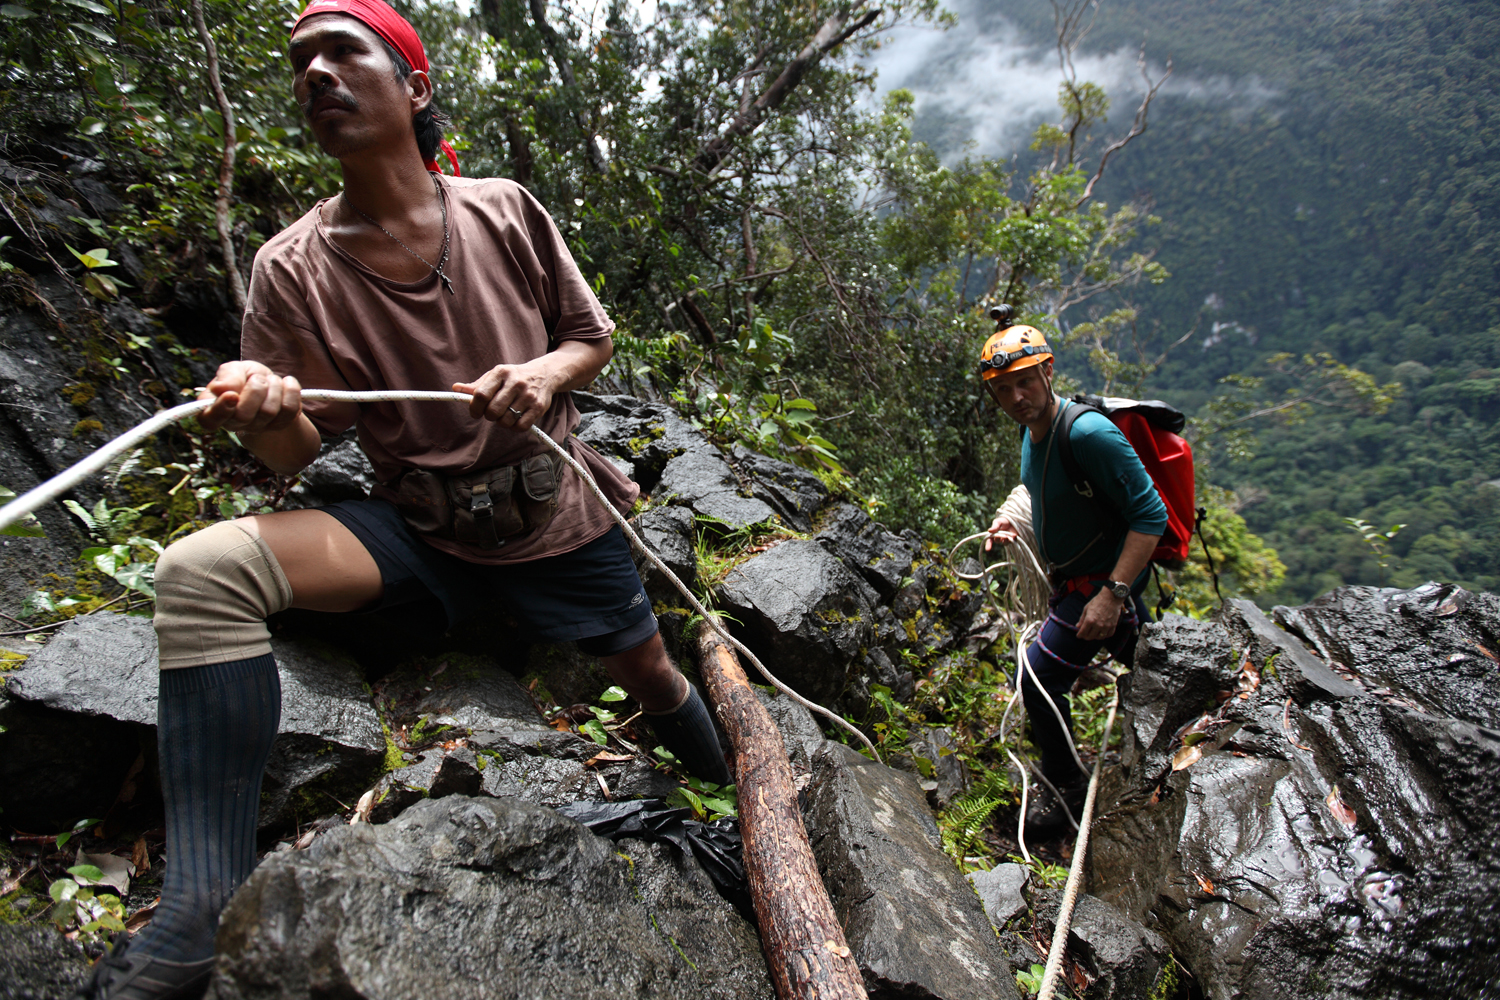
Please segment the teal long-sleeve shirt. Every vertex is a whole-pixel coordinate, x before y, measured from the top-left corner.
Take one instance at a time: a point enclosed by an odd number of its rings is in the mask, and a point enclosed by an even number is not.
[[[1032,499],[1033,525],[1044,561],[1068,576],[1112,572],[1124,545],[1124,536],[1109,538],[1109,525],[1101,524],[1093,501],[1077,492],[1069,481],[1052,430],[1039,442],[1033,443],[1029,431],[1023,434],[1020,476]],[[1105,502],[1119,512],[1129,529],[1148,535],[1160,535],[1168,524],[1167,510],[1148,473],[1124,434],[1105,416],[1088,411],[1076,419],[1070,437],[1073,454],[1090,482],[1104,494]],[[1059,400],[1060,407],[1077,405],[1069,400]]]

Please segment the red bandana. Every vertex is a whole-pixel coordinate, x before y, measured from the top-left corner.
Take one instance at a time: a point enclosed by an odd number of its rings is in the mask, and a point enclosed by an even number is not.
[[[302,12],[293,26],[293,34],[303,20],[315,15],[337,13],[347,14],[370,27],[397,51],[415,71],[429,72],[429,64],[421,41],[412,25],[382,0],[312,0]],[[454,176],[461,176],[455,150],[445,139],[439,144],[452,166]],[[441,172],[435,158],[425,164],[430,171]]]

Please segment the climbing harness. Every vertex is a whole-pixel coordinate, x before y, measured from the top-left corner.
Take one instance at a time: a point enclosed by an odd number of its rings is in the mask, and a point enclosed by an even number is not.
[[[960,540],[947,555],[949,568],[961,579],[979,582],[988,595],[987,580],[1004,572],[1004,582],[993,599],[1011,610],[1001,616],[1011,634],[1017,665],[1015,689],[1002,716],[1000,738],[1002,745],[1009,731],[1007,724],[1020,697],[1022,676],[1030,676],[1033,684],[1042,689],[1026,652],[1031,639],[1038,634],[1049,612],[1050,581],[1036,554],[1036,540],[1032,528],[1029,495],[1018,485],[996,512],[1006,517],[1016,529],[1016,539],[1007,542],[996,538],[1005,547],[1006,557],[972,574],[962,572],[953,567],[953,557],[964,544],[993,538],[985,531]],[[1103,760],[1111,738],[1119,701],[1116,689],[1093,767],[1082,812],[1076,821],[1060,793],[1029,758],[1024,762],[1008,747],[1005,752],[1021,776],[1022,794],[1017,826],[1017,841],[1023,857],[1029,864],[1033,859],[1025,843],[1025,820],[1030,794],[1029,770],[1033,770],[1055,797],[1069,823],[1077,832],[1072,860],[1037,1000],[1053,1000],[1070,924],[1081,882]],[[1087,773],[1067,725],[1054,701],[1048,696],[1047,701],[1057,719],[1079,771]]]
[[[614,508],[589,472],[538,426],[533,426],[529,432],[573,469],[638,550],[662,573],[705,621],[767,679],[773,687],[799,705],[826,718],[858,739],[879,762],[881,757],[871,741],[852,724],[834,712],[798,694],[768,670],[746,646],[733,637],[657,555],[648,548],[624,517]],[[92,475],[106,468],[114,459],[171,424],[201,412],[214,402],[212,398],[196,400],[162,411],[99,448],[84,459],[0,508],[0,531],[60,497]],[[399,390],[349,391],[345,390],[303,389],[301,399],[361,403],[385,401],[440,401],[472,403],[472,395],[449,391]]]

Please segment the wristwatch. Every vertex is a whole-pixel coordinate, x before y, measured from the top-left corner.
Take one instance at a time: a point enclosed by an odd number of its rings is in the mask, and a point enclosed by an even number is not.
[[[1122,601],[1126,601],[1130,598],[1132,589],[1130,584],[1112,580],[1105,580],[1102,586],[1107,589],[1117,598]]]

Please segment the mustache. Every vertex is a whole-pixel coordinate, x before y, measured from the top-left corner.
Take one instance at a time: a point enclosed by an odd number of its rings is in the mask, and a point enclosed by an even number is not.
[[[310,89],[307,99],[298,105],[305,118],[310,118],[313,104],[324,97],[331,97],[351,110],[358,110],[359,106],[358,102],[350,95],[339,92],[332,84],[317,86]]]

